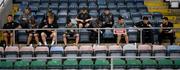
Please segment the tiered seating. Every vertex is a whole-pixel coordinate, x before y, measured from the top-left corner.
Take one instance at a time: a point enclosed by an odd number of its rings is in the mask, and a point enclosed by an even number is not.
[[[83,69],[109,69],[110,67],[111,61],[110,59],[102,58],[103,57],[109,56],[113,57],[126,56],[165,56],[178,56],[180,53],[177,45],[168,45],[166,50],[165,46],[159,45],[152,45],[152,49],[151,50],[151,45],[143,44],[137,45],[137,46],[133,44],[127,44],[123,46],[123,47],[115,45],[93,45],[95,46],[89,45],[82,45],[78,48],[77,46],[68,46],[64,49],[60,46],[54,46],[49,48],[47,47],[36,47],[34,52],[34,47],[22,47],[21,46],[20,51],[18,47],[7,47],[2,55],[6,55],[7,56],[1,58],[10,58],[8,56],[13,55],[13,58],[22,57],[22,58],[29,57],[37,57],[38,58],[33,59],[24,59],[18,60],[12,59],[14,60],[9,59],[3,60],[0,61],[0,69],[30,69],[47,69],[45,68],[52,69]],[[177,70],[180,66],[179,62],[180,62],[179,58],[160,58],[156,59],[146,58],[137,58],[139,59],[133,58],[114,58],[113,61],[113,68],[116,69],[148,69],[158,69],[156,68],[163,69],[169,69],[177,68]],[[40,57],[45,57],[53,57],[55,58],[45,60],[43,59],[38,59],[39,56]],[[91,56],[96,56],[100,58],[92,59],[87,57],[93,57]],[[68,57],[70,58],[60,59],[55,57]],[[88,58],[77,58],[79,59],[73,58],[76,57],[86,57]],[[13,54],[9,53],[13,51]],[[18,52],[20,54],[15,54]],[[1,50],[4,51],[4,49]],[[175,51],[172,50],[177,50]],[[41,55],[39,54],[42,53]]]

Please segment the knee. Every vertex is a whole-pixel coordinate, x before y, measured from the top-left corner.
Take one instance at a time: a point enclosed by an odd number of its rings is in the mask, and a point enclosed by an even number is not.
[[[78,26],[80,27],[78,28],[80,28],[84,27],[83,26],[82,22],[81,24],[80,22]]]
[[[33,35],[34,34],[29,34],[29,37],[32,37]]]
[[[63,34],[63,38],[66,38],[66,34]]]
[[[38,34],[34,34],[34,37],[38,37]]]
[[[79,38],[79,34],[74,35]]]
[[[8,33],[3,33],[3,36],[6,37],[8,36]]]
[[[41,34],[42,37],[45,37],[46,35],[43,31]]]

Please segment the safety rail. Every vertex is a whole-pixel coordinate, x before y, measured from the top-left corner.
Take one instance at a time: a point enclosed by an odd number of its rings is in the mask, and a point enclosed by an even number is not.
[[[0,8],[2,6],[5,0],[0,0]]]
[[[15,41],[15,32],[18,31],[32,30],[55,30],[53,31],[57,32],[57,30],[84,30],[82,29],[91,30],[98,30],[98,43],[99,45],[101,41],[100,40],[101,29],[102,30],[107,30],[120,29],[133,30],[138,30],[140,33],[140,40],[139,38],[141,44],[142,42],[142,31],[145,29],[152,29],[152,30],[156,29],[154,30],[161,29],[160,27],[156,27],[146,28],[141,28],[131,27],[129,28],[51,28],[37,29],[0,29],[0,31],[7,31],[8,30],[13,31],[14,43]],[[176,32],[180,32],[180,27],[173,27],[175,28],[169,27],[164,28],[162,29],[172,29]],[[57,43],[57,38],[56,40],[56,45]]]

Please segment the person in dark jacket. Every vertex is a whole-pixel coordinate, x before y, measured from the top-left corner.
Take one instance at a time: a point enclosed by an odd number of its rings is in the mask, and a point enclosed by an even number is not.
[[[170,41],[171,46],[175,41],[175,33],[172,28],[173,27],[173,23],[169,22],[167,17],[163,17],[163,19],[162,17],[163,21],[160,26],[161,27],[159,37],[158,36],[159,40],[159,44],[161,44],[163,39],[166,37],[168,37],[168,38]],[[172,27],[169,29],[162,29],[165,28],[169,28],[167,27]]]
[[[44,30],[40,31],[41,33],[41,38],[43,42],[44,45],[47,45],[46,38],[48,37],[52,38],[51,46],[52,45],[54,45],[56,39],[56,35],[57,35],[55,31],[53,30]],[[49,14],[47,20],[47,22],[41,23],[39,26],[39,28],[46,28],[44,29],[49,28],[58,28],[58,26],[57,22],[54,22],[55,17],[54,16],[53,14]]]
[[[153,39],[154,41],[152,34],[153,36],[152,29],[143,29],[142,32],[142,42],[145,43],[152,43],[153,44],[154,43]],[[144,16],[143,19],[143,21],[141,21],[135,24],[136,27],[141,28],[151,28],[152,27],[152,23],[149,21],[147,16]]]
[[[6,22],[3,26],[3,29],[14,29],[21,28],[21,27],[18,23],[13,20],[13,16],[12,15],[8,15],[7,20],[7,24]],[[13,31],[12,30],[8,30],[3,32],[3,37],[5,41],[6,46],[12,46],[14,44],[13,35]]]
[[[103,28],[110,27],[111,28],[113,26],[114,22],[114,18],[111,12],[110,14],[110,10],[107,8],[106,8],[103,13],[99,16],[99,20],[101,21],[102,25]]]

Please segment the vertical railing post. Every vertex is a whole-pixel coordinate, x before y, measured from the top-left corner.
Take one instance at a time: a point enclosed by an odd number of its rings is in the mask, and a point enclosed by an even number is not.
[[[100,43],[100,33],[101,29],[99,27],[98,29],[98,46]]]
[[[13,30],[13,40],[12,44],[13,44],[17,43],[15,41],[15,31],[17,30]],[[19,31],[18,29],[17,31]]]
[[[111,62],[111,67],[110,65],[111,69],[112,70],[113,70],[113,58],[112,57],[110,58]]]
[[[140,42],[142,45],[142,33],[143,29],[140,28]]]
[[[57,42],[58,36],[57,38],[58,33],[57,35],[57,29],[55,29],[56,37],[56,44],[57,46]]]

